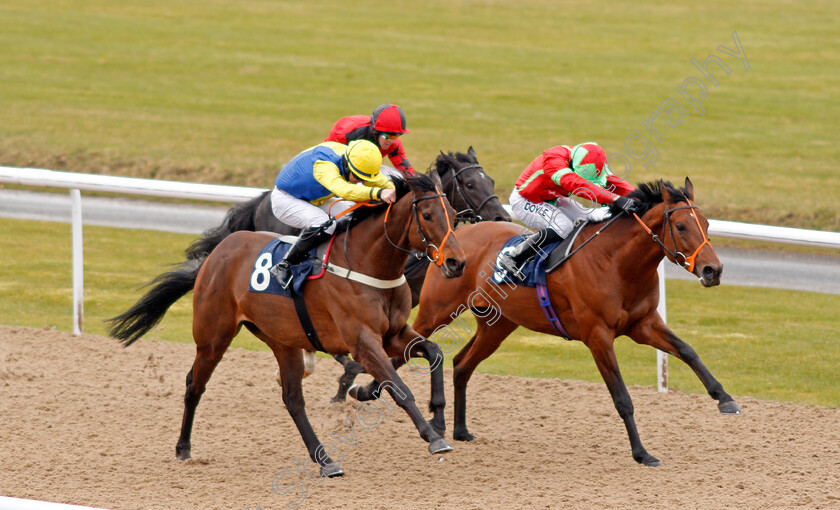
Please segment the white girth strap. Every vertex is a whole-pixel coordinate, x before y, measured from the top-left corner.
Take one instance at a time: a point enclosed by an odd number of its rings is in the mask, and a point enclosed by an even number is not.
[[[392,280],[385,280],[379,279],[359,273],[337,265],[333,263],[327,263],[325,266],[327,271],[343,278],[361,283],[375,288],[384,289],[389,289],[401,286],[406,282],[405,276],[401,274],[400,278]],[[279,237],[281,241],[289,244],[293,244],[298,240],[298,236],[292,236],[284,235]]]
[[[390,280],[383,280],[362,274],[337,265],[333,263],[326,263],[326,271],[334,274],[339,277],[358,282],[375,288],[384,289],[389,289],[401,286],[406,282],[405,276],[401,275],[398,279]]]

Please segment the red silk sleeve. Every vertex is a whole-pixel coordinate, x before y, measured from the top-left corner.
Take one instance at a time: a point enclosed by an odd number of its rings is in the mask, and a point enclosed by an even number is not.
[[[569,172],[560,177],[560,187],[565,193],[594,201],[600,204],[610,204],[618,195],[615,194],[589,182],[573,172]]]
[[[609,175],[607,178],[607,189],[620,196],[624,196],[631,192],[637,189],[629,183],[623,179],[617,176],[613,175]]]
[[[413,176],[417,174],[407,159],[405,153],[402,143],[398,138],[394,142],[390,150],[387,155],[394,167],[408,176]]]

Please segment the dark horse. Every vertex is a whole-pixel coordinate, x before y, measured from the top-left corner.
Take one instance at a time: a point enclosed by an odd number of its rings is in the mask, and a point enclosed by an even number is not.
[[[466,154],[458,152],[441,153],[433,163],[430,173],[432,178],[440,180],[439,186],[456,211],[456,222],[473,222],[485,220],[500,221],[511,221],[510,216],[503,207],[495,193],[495,181],[485,173],[483,168],[478,162],[474,149],[470,146]],[[210,253],[222,240],[233,232],[241,230],[275,232],[288,235],[297,235],[299,229],[287,226],[276,218],[271,209],[270,192],[267,191],[247,202],[233,207],[227,214],[221,225],[207,231],[186,250],[187,259],[199,259]],[[411,289],[413,307],[419,303],[420,290],[428,267],[426,259],[409,259],[405,275]]]
[[[336,476],[344,474],[339,465],[332,461],[314,433],[305,412],[301,381],[303,374],[302,351],[313,348],[298,320],[292,298],[248,291],[250,282],[270,279],[266,267],[255,263],[260,252],[275,236],[268,233],[240,231],[227,236],[206,258],[188,260],[174,271],[160,275],[149,292],[125,313],[111,319],[109,333],[128,346],[155,326],[174,302],[193,289],[193,334],[197,347],[196,359],[186,378],[185,406],[180,437],[175,451],[180,460],[191,458],[190,438],[195,409],[212,373],[242,325],[270,347],[278,362],[284,402],[300,433],[312,460],[320,465],[323,476]],[[414,402],[414,397],[393,368],[388,356],[423,356],[431,362],[442,355],[437,345],[419,337],[407,322],[411,307],[407,285],[379,288],[327,273],[323,278],[308,282],[302,294],[325,351],[334,354],[350,354],[389,391],[398,405],[406,411],[433,454],[452,450],[432,426],[437,421],[443,422],[444,397],[442,363],[432,367],[434,423],[426,422]],[[399,283],[410,249],[421,250],[435,260],[445,278],[461,276],[465,257],[453,232],[454,212],[427,175],[394,181],[399,199],[391,206],[382,205],[359,209],[336,236],[331,258],[347,263],[352,271],[392,283]]]
[[[669,329],[656,310],[659,299],[657,267],[664,257],[689,269],[706,288],[720,284],[722,265],[707,238],[708,222],[694,203],[693,185],[687,178],[684,188],[677,189],[667,182],[643,184],[629,195],[642,203],[643,212],[629,217],[612,207],[613,219],[586,225],[574,244],[580,251],[546,277],[549,296],[561,324],[571,339],[580,340],[589,348],[627,430],[634,460],[649,466],[661,465],[659,461],[647,452],[641,443],[634,419],[634,407],[620,373],[613,345],[616,337],[624,335],[677,357],[691,367],[724,414],[740,414],[740,408],[699,359],[697,353]],[[498,284],[487,275],[494,272],[496,255],[506,240],[522,231],[517,225],[487,222],[466,226],[458,230],[459,241],[467,254],[467,269],[463,277],[456,280],[444,280],[432,271],[427,275],[414,328],[425,338],[437,328],[444,329],[463,310],[470,308],[477,317],[477,330],[463,349],[454,357],[455,421],[453,437],[457,440],[473,440],[466,426],[466,386],[475,368],[496,350],[505,338],[519,326],[543,333],[558,335],[541,306],[535,288],[511,284]]]

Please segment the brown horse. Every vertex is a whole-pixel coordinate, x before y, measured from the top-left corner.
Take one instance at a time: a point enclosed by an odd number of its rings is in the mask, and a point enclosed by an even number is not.
[[[586,225],[574,244],[581,250],[547,277],[549,296],[561,324],[570,338],[580,340],[589,348],[628,432],[634,460],[653,467],[662,464],[643,448],[635,423],[633,403],[621,376],[613,345],[615,337],[625,334],[638,343],[650,345],[679,358],[693,369],[723,414],[740,414],[739,407],[702,363],[695,351],[668,328],[656,310],[659,299],[657,267],[664,257],[687,268],[707,287],[719,285],[722,265],[707,238],[708,222],[693,203],[693,186],[687,178],[685,188],[677,189],[667,182],[644,184],[629,195],[642,203],[641,218],[621,214],[618,209],[613,209],[614,221]],[[469,307],[477,317],[477,331],[454,359],[455,413],[454,439],[472,440],[465,418],[467,384],[476,366],[494,352],[505,338],[519,326],[547,334],[557,334],[540,305],[535,288],[495,283],[491,278],[497,254],[505,241],[521,231],[516,225],[486,222],[466,226],[458,230],[459,241],[467,254],[467,270],[462,278],[448,281],[430,271],[423,287],[419,313],[413,327],[426,338]]]
[[[423,356],[430,361],[443,359],[438,345],[420,338],[407,322],[411,306],[410,292],[401,275],[411,248],[423,251],[435,261],[445,279],[462,275],[465,255],[453,233],[454,211],[427,175],[394,181],[399,199],[391,206],[383,205],[355,210],[348,225],[333,241],[331,260],[345,263],[355,272],[369,278],[365,284],[330,273],[305,285],[303,292],[309,313],[326,352],[336,355],[351,353],[409,415],[432,454],[452,450],[445,440],[427,423],[415,404],[412,393],[395,372],[388,356]],[[111,320],[110,334],[129,345],[157,324],[171,305],[190,290],[194,290],[193,334],[197,347],[196,359],[186,379],[185,409],[176,454],[181,461],[190,457],[190,438],[195,409],[213,371],[242,325],[270,347],[278,361],[284,402],[301,435],[312,460],[320,465],[323,476],[340,476],[344,471],[332,461],[316,436],[305,413],[302,390],[303,350],[313,348],[300,324],[291,297],[249,291],[250,282],[268,278],[267,267],[256,263],[259,253],[275,237],[270,233],[241,231],[229,235],[204,259],[186,261],[179,269],[159,276],[153,288],[129,310]],[[432,369],[433,395],[430,406],[441,421],[444,403],[442,363]],[[389,289],[373,286],[374,278],[391,285]]]

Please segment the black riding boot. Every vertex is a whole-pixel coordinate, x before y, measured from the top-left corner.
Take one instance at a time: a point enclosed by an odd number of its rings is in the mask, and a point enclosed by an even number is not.
[[[287,289],[292,280],[291,267],[303,261],[306,257],[309,250],[317,246],[323,241],[329,238],[331,234],[324,232],[332,224],[332,220],[324,224],[313,227],[309,227],[301,231],[296,242],[288,250],[283,259],[270,269],[269,272],[281,286],[282,288]]]
[[[545,228],[529,236],[521,243],[508,253],[502,253],[499,257],[499,265],[511,274],[524,281],[525,277],[521,270],[521,266],[538,251],[540,247],[564,239],[553,228]]]

